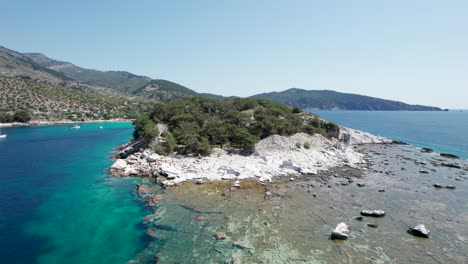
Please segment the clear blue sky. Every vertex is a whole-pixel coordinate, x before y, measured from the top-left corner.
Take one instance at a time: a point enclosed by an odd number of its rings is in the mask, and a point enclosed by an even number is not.
[[[468,108],[468,1],[395,0],[389,1],[311,1],[218,1],[177,1],[97,1],[47,1],[0,0],[0,45],[22,52],[41,52],[53,58],[71,62],[79,66],[102,70],[124,70],[137,74],[174,81],[200,92],[208,92],[225,95],[247,96],[262,92],[279,91],[294,87],[309,89],[325,89],[362,94],[412,103],[452,108]]]

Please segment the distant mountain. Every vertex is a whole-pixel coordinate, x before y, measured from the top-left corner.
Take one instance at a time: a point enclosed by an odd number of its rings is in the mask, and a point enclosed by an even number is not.
[[[24,53],[25,56],[39,65],[63,74],[75,80],[86,83],[92,83],[98,85],[115,89],[119,91],[132,93],[137,89],[150,82],[151,78],[148,77],[135,75],[124,71],[102,71],[83,68],[68,62],[59,61],[52,59],[41,53]]]
[[[366,96],[354,94],[343,93],[327,90],[305,90],[296,88],[292,88],[281,92],[276,92],[264,93],[252,96],[254,98],[261,98],[283,103],[292,107],[296,106],[304,109],[311,108],[329,110],[374,110],[397,111],[442,111],[442,109],[436,107],[417,105],[411,105],[396,101],[382,99]]]
[[[18,52],[8,49],[4,47],[0,46],[0,76],[13,77],[27,77],[43,81],[47,81],[53,83],[58,83],[64,81],[68,81],[72,80],[71,78],[62,73],[51,70],[33,61],[26,56]]]
[[[165,102],[184,97],[191,96],[200,96],[197,92],[176,83],[165,80],[154,80],[148,77],[136,75],[125,71],[102,71],[83,68],[68,62],[59,61],[49,58],[43,54],[39,53],[23,53],[27,58],[41,66],[63,74],[75,80],[85,83],[98,85],[114,89],[118,91],[127,93],[147,99]]]

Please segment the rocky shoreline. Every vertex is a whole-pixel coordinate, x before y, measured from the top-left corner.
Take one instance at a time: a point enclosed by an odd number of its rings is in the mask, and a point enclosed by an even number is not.
[[[468,196],[468,161],[456,157],[418,148],[342,127],[339,140],[301,134],[290,137],[273,136],[257,144],[255,152],[251,157],[217,150],[209,157],[160,156],[149,150],[135,151],[138,143],[128,144],[120,148],[119,157],[108,171],[115,176],[133,176],[141,178],[135,193],[151,212],[141,221],[147,228],[146,234],[150,241],[147,248],[127,263],[142,263],[189,262],[195,260],[205,263],[236,263],[269,261],[273,263],[348,263],[351,259],[375,263],[404,263],[413,262],[436,263],[459,263],[463,260],[468,239],[468,205],[462,201]],[[310,142],[310,150],[303,147],[304,141]],[[343,244],[339,239],[347,239]],[[179,250],[182,244],[185,250]],[[339,238],[331,243],[332,238]]]
[[[300,176],[307,176],[316,175],[321,171],[326,171],[333,167],[343,167],[356,168],[360,164],[365,163],[363,155],[354,150],[355,146],[363,144],[375,144],[392,143],[391,140],[355,130],[342,127],[338,141],[336,138],[327,139],[317,134],[312,136],[304,133],[300,133],[289,137],[274,135],[267,138],[256,144],[254,154],[247,156],[229,152],[222,149],[215,149],[211,155],[206,157],[190,157],[178,155],[166,156],[161,156],[148,149],[135,151],[137,142],[122,146],[118,155],[125,158],[118,158],[109,170],[112,176],[138,176],[154,178],[165,187],[177,185],[187,181],[191,181],[200,184],[206,181],[223,180],[234,181],[237,186],[239,181],[253,179],[261,183],[271,182],[273,178],[283,177],[290,179]]]
[[[364,144],[352,148],[362,156],[364,162],[354,167],[344,166],[330,167],[326,170],[319,170],[316,175],[297,175],[293,177],[273,177],[271,182],[260,184],[257,177],[241,180],[239,186],[233,186],[235,179],[206,181],[198,185],[196,181],[188,181],[175,188],[161,188],[154,177],[143,178],[135,191],[152,212],[141,221],[147,228],[146,235],[153,241],[129,263],[158,263],[199,261],[205,263],[258,263],[264,261],[275,263],[346,263],[350,261],[378,263],[462,263],[467,249],[468,229],[468,205],[462,201],[468,196],[467,181],[468,165],[466,161],[441,156],[437,153],[427,153],[411,146],[390,144]],[[345,231],[346,242],[332,239],[332,231]],[[434,187],[435,182],[442,186],[453,185],[455,189]],[[426,170],[428,174],[421,174],[419,170]],[[342,225],[336,229],[340,223],[345,223],[347,228]]]

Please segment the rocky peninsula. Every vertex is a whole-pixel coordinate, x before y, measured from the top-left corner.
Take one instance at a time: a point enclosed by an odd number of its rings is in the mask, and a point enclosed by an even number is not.
[[[124,146],[118,156],[131,152],[132,154],[123,159],[117,159],[110,169],[110,174],[114,176],[140,176],[153,177],[165,187],[173,186],[188,181],[192,181],[200,184],[205,181],[224,180],[233,181],[233,185],[241,185],[238,181],[247,180],[256,180],[260,183],[270,182],[276,178],[281,177],[293,180],[295,177],[316,175],[321,171],[327,171],[333,167],[341,167],[358,168],[358,164],[365,164],[364,155],[354,150],[355,145],[391,143],[391,140],[348,128],[340,127],[339,139],[332,138],[328,139],[318,134],[312,135],[300,133],[289,136],[273,135],[256,143],[254,153],[250,155],[235,154],[216,147],[209,156],[188,156],[175,154],[168,156],[162,156],[149,149],[132,150],[133,145]]]
[[[463,263],[467,249],[468,205],[464,202],[468,196],[468,162],[451,155],[437,153],[429,149],[423,149],[341,126],[329,125],[324,121],[315,126],[317,133],[306,133],[302,131],[284,135],[272,134],[261,139],[251,146],[245,145],[248,152],[231,147],[237,143],[235,136],[227,138],[233,143],[230,148],[221,145],[208,150],[202,143],[204,138],[197,138],[192,151],[200,153],[186,153],[186,145],[169,154],[156,153],[165,150],[173,132],[179,141],[187,136],[171,126],[137,121],[137,126],[143,127],[136,140],[120,148],[116,160],[109,170],[111,175],[121,177],[131,176],[139,179],[135,191],[136,196],[144,202],[149,214],[141,221],[147,228],[146,235],[149,239],[149,246],[128,263],[334,263]],[[243,112],[249,123],[246,127],[253,127],[252,112]],[[151,141],[145,141],[143,135],[151,135]],[[316,120],[305,115],[303,121]]]

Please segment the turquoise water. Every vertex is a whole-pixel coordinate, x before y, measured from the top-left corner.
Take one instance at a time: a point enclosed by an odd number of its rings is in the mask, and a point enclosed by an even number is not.
[[[73,130],[70,125],[39,127],[27,127],[2,129],[2,133],[8,134],[7,140],[0,140],[0,263],[122,263],[132,258],[145,247],[144,227],[140,223],[143,216],[148,214],[134,194],[135,179],[107,178],[106,168],[112,163],[110,159],[111,151],[120,144],[126,143],[131,137],[133,129],[131,123],[103,123],[104,128],[100,129],[97,124],[81,124],[81,129]]]
[[[446,112],[423,112],[391,111],[341,111],[319,110],[307,110],[324,118],[342,125],[390,138],[396,140],[400,140],[421,147],[428,147],[440,152],[445,152],[455,154],[468,159],[468,111],[461,111],[457,110]]]

